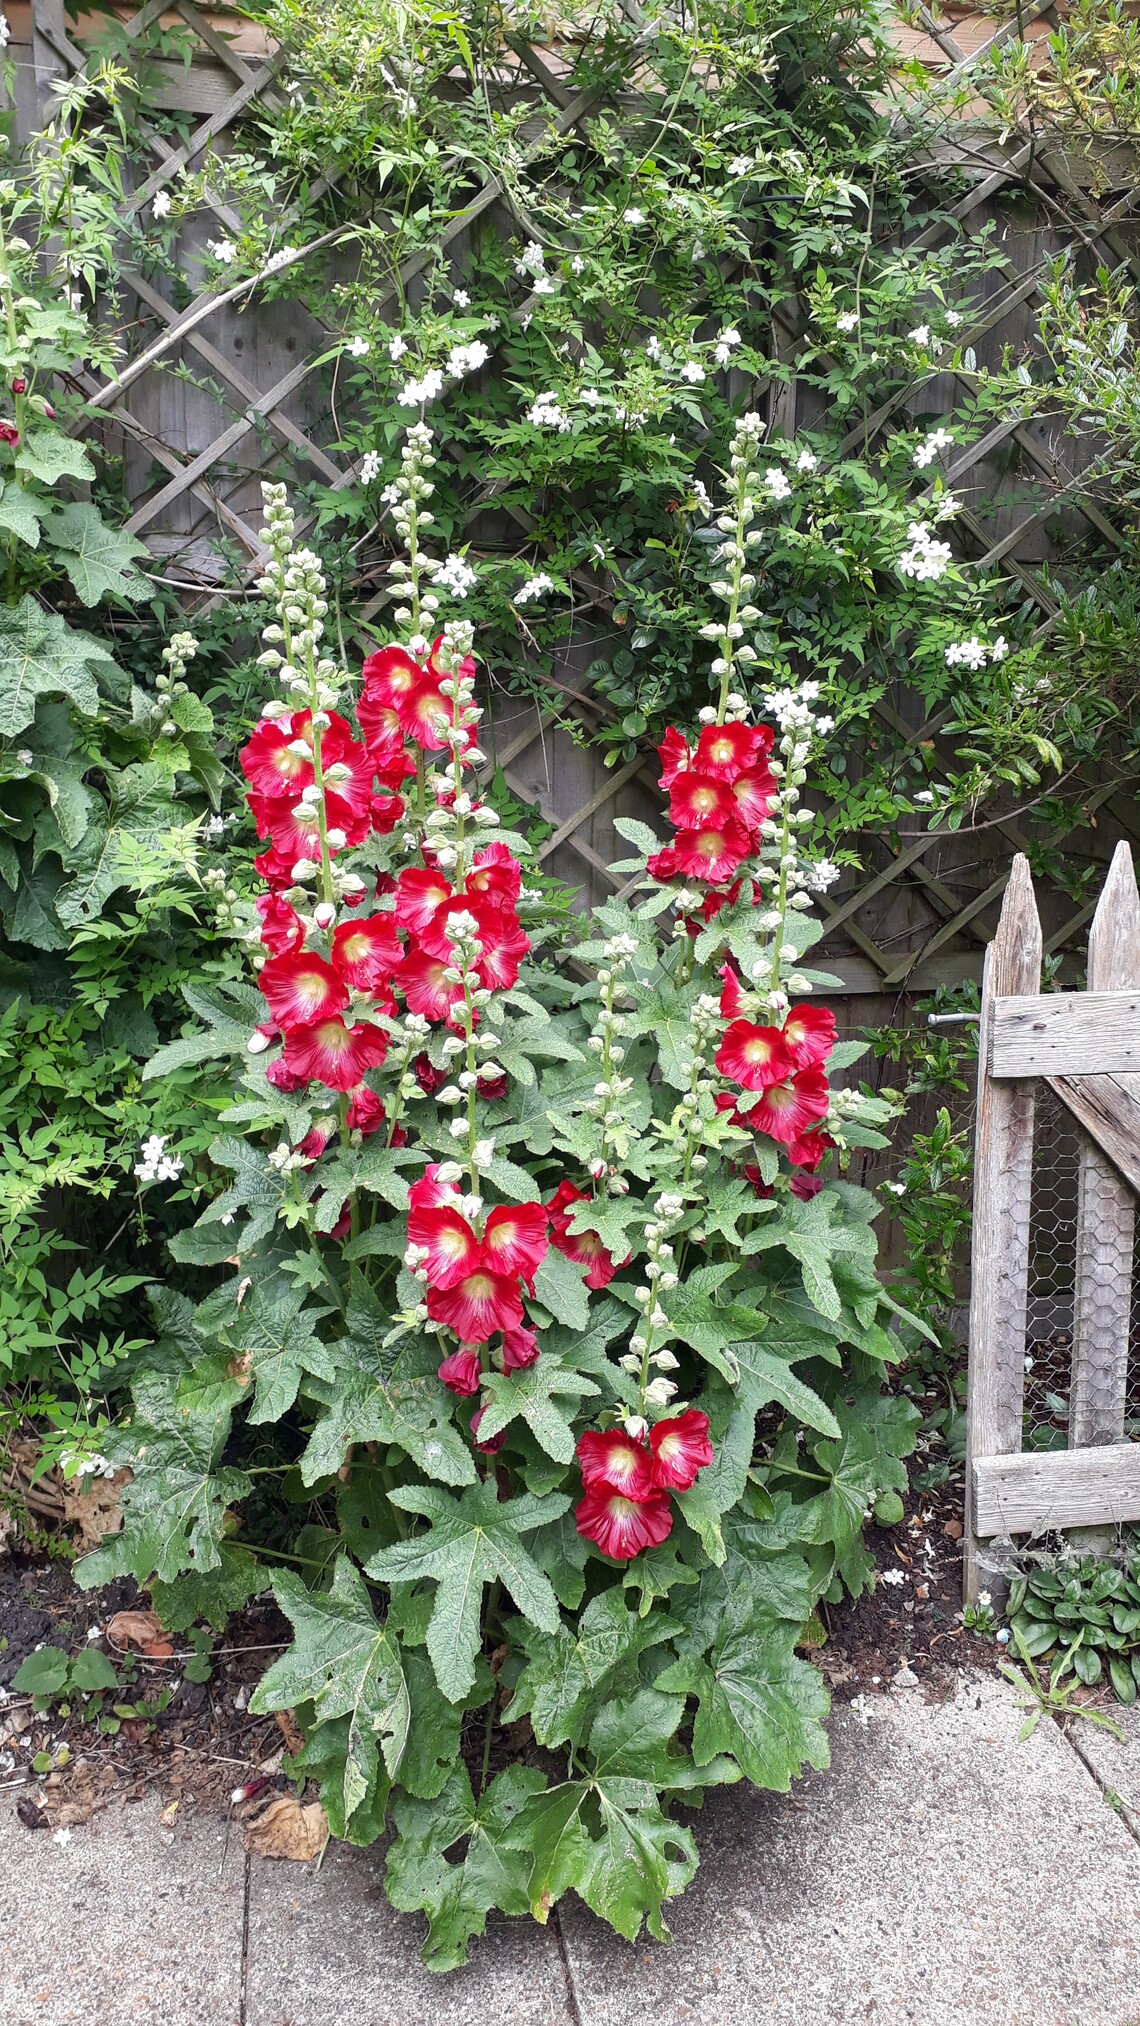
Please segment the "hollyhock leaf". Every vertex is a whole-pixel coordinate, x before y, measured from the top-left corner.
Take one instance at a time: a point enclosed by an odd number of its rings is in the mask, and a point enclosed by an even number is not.
[[[527,1876],[531,1860],[524,1844],[516,1848],[512,1828],[524,1807],[543,1791],[546,1777],[536,1769],[513,1765],[495,1777],[476,1805],[465,1766],[458,1765],[435,1800],[428,1802],[400,1794],[392,1806],[397,1835],[387,1855],[386,1886],[393,1905],[404,1912],[424,1911],[428,1921],[428,1937],[422,1953],[428,1967],[439,1972],[454,1969],[466,1962],[468,1942],[485,1931],[487,1914],[494,1908],[513,1916],[527,1912]],[[460,1844],[464,1854],[456,1861],[447,1854]]]
[[[498,1578],[528,1620],[551,1633],[560,1625],[556,1596],[550,1584],[524,1547],[519,1537],[562,1513],[571,1501],[560,1493],[541,1499],[525,1494],[500,1503],[495,1483],[480,1482],[457,1499],[431,1487],[397,1486],[390,1496],[403,1510],[424,1515],[431,1521],[430,1531],[381,1552],[367,1566],[367,1574],[383,1581],[417,1581],[424,1576],[437,1582],[437,1593],[428,1632],[428,1649],[441,1691],[453,1702],[463,1699],[475,1679],[475,1659],[481,1643],[481,1605],[483,1585]]]
[[[229,1617],[269,1588],[269,1574],[264,1565],[242,1548],[222,1543],[218,1568],[204,1573],[186,1571],[168,1583],[153,1581],[150,1586],[151,1600],[164,1628],[172,1632],[184,1632],[203,1619],[216,1631],[222,1631]]]
[[[624,840],[633,844],[642,857],[646,858],[661,849],[661,841],[647,825],[629,817],[620,816],[614,818],[613,827]]]
[[[272,1585],[279,1606],[295,1628],[291,1648],[270,1666],[250,1698],[250,1712],[257,1714],[312,1703],[318,1722],[345,1716],[349,1718],[343,1774],[337,1799],[337,1812],[346,1824],[363,1803],[374,1803],[381,1778],[380,1753],[389,1782],[398,1772],[411,1721],[411,1706],[397,1642],[375,1617],[367,1588],[348,1556],[338,1556],[329,1591],[312,1591],[292,1572],[277,1571]]]
[[[309,1318],[301,1312],[301,1299],[281,1298],[255,1285],[232,1317],[220,1329],[221,1342],[234,1359],[248,1362],[255,1389],[248,1420],[255,1425],[280,1420],[295,1402],[302,1378],[307,1373],[328,1381],[335,1379],[335,1365],[329,1351],[313,1333]]]
[[[591,1380],[562,1366],[557,1360],[545,1354],[533,1365],[508,1374],[491,1373],[484,1383],[489,1402],[480,1425],[480,1438],[485,1440],[505,1431],[517,1418],[522,1418],[547,1454],[559,1463],[570,1464],[574,1454],[574,1436],[569,1417],[576,1411],[574,1400],[597,1395],[600,1388]],[[559,1395],[571,1403],[565,1411],[559,1404]]]
[[[678,1661],[658,1679],[665,1688],[697,1695],[698,1707],[693,1726],[693,1757],[700,1767],[722,1754],[730,1752],[753,1785],[784,1793],[806,1764],[822,1770],[830,1764],[828,1742],[822,1724],[831,1700],[818,1670],[790,1651],[796,1631],[791,1626],[776,1630],[761,1623],[732,1631],[715,1646],[707,1662],[697,1659]]]
[[[570,1743],[577,1750],[603,1699],[613,1699],[619,1692],[618,1677],[628,1668],[630,1688],[638,1687],[635,1659],[642,1653],[672,1637],[679,1628],[663,1613],[641,1618],[631,1611],[619,1586],[612,1585],[590,1600],[579,1621],[576,1638],[563,1628],[551,1641],[535,1642],[504,1721],[513,1722],[528,1713],[539,1744],[554,1746]]]
[[[474,1464],[453,1423],[449,1396],[434,1374],[379,1381],[366,1348],[362,1351],[351,1338],[343,1338],[332,1348],[337,1361],[336,1379],[330,1386],[318,1381],[306,1388],[324,1407],[300,1461],[301,1481],[309,1486],[341,1469],[351,1444],[370,1441],[398,1444],[430,1478],[454,1485],[470,1484],[476,1476]]]
[[[461,1734],[466,1705],[451,1703],[441,1694],[427,1653],[408,1648],[404,1638],[403,1664],[411,1702],[411,1721],[406,1749],[400,1767],[399,1784],[406,1792],[424,1800],[433,1800],[441,1793],[460,1754]]]
[[[838,1437],[842,1432],[839,1422],[823,1400],[790,1370],[785,1358],[778,1351],[753,1342],[737,1342],[732,1353],[739,1375],[739,1390],[754,1412],[772,1400],[777,1401],[808,1426],[829,1437]]]
[[[837,1320],[842,1312],[842,1301],[832,1274],[831,1261],[826,1246],[806,1234],[786,1231],[781,1234],[784,1247],[799,1261],[806,1294],[817,1310],[831,1320]]]
[[[673,1587],[693,1587],[700,1581],[698,1571],[682,1560],[676,1539],[672,1537],[660,1547],[647,1551],[628,1564],[621,1574],[624,1589],[640,1591],[639,1616],[646,1617],[657,1598],[666,1598]]]
[[[571,1509],[536,1534],[530,1544],[532,1555],[537,1564],[549,1578],[560,1603],[568,1610],[577,1610],[585,1593],[585,1568],[592,1552],[590,1543],[578,1532]],[[530,1476],[534,1466],[528,1468],[528,1481],[536,1491],[544,1487]]]
[[[549,1311],[556,1321],[574,1330],[585,1330],[589,1322],[589,1297],[581,1267],[565,1257],[553,1244],[548,1250],[536,1274],[534,1284],[536,1297]]]
[[[743,1404],[732,1414],[725,1432],[714,1436],[714,1461],[701,1471],[692,1489],[675,1495],[675,1503],[688,1524],[698,1536],[706,1553],[716,1566],[723,1564],[726,1554],[720,1521],[738,1503],[743,1493],[751,1463],[755,1432],[755,1408]]]

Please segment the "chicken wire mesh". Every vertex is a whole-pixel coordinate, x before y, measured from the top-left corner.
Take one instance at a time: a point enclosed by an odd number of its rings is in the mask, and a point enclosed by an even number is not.
[[[1073,1340],[1080,1135],[1067,1109],[1044,1082],[1036,1091],[1026,1322],[1023,1442],[1026,1450],[1067,1447]],[[1131,1290],[1129,1366],[1125,1433],[1140,1440],[1140,1261],[1134,1244],[1133,1256],[1113,1262],[1115,1271]]]

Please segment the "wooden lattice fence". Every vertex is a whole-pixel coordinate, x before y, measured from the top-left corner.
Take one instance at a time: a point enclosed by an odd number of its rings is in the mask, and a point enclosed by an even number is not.
[[[327,372],[317,365],[331,337],[296,303],[260,301],[256,290],[197,291],[184,309],[168,300],[163,279],[125,275],[133,353],[114,382],[83,387],[105,418],[107,448],[125,456],[133,513],[129,524],[192,608],[258,573],[257,482],[264,471],[351,486],[356,472],[324,447],[339,434],[330,424]],[[1025,824],[1010,816],[990,824],[982,838],[929,831],[901,844],[863,837],[864,868],[826,902],[828,958],[865,1021],[884,1019],[903,995],[979,976],[1014,852],[1030,845]],[[657,803],[651,754],[606,771],[587,743],[610,707],[583,680],[598,637],[613,629],[613,600],[586,571],[576,575],[577,631],[556,652],[547,708],[514,694],[492,694],[496,755],[510,786],[554,825],[542,855],[550,869],[592,897],[617,889],[615,815],[650,817]],[[993,227],[1010,267],[991,279],[965,340],[983,365],[1026,343],[1051,253],[1077,239],[1089,261],[1140,268],[1134,229],[1138,184],[1093,197],[1087,165],[1012,135],[1007,142],[968,140],[954,154],[963,192],[954,212],[916,242],[930,247],[956,227]],[[946,481],[965,502],[956,537],[972,561],[1013,578],[1050,625],[1057,604],[1042,563],[1090,528],[1109,546],[1119,541],[1111,522],[1086,495],[1059,423],[1010,416],[953,459]],[[244,117],[281,91],[280,59],[252,27],[181,0],[150,0],[126,19],[127,41],[175,18],[195,45],[192,64],[148,62],[153,107],[183,117],[184,139],[143,127],[151,163],[129,200],[134,214],[239,131]],[[89,57],[69,32],[63,0],[17,1],[10,9],[19,126],[26,136],[44,115],[54,80],[82,72]],[[607,108],[597,88],[577,89],[571,56],[556,46],[518,50],[505,83],[570,132]],[[964,75],[1017,26],[973,21],[952,34],[921,9],[919,29],[899,29],[900,43],[932,68]],[[1083,783],[1089,828],[1069,856],[1103,862],[1119,837],[1140,841],[1140,818],[1128,784],[1113,775]],[[1040,892],[1046,953],[1072,949],[1092,910],[1051,887]],[[471,493],[467,531],[475,547],[528,536],[527,514],[513,507],[508,519],[483,490]],[[937,744],[948,716],[905,695],[875,706],[892,733]],[[474,222],[502,207],[502,190],[490,178],[442,234],[458,258]],[[179,246],[185,272],[193,275],[205,240],[237,222],[219,198],[212,217],[187,224]],[[919,397],[913,388],[872,415],[865,440],[873,447],[912,423]],[[812,420],[812,395],[793,381],[772,391],[772,423],[787,431]],[[773,357],[792,354],[807,308],[782,306],[772,326]],[[921,412],[945,411],[963,391],[950,371],[922,389]],[[1020,9],[1022,32],[1045,31],[1057,17],[1045,0]],[[412,292],[427,255],[405,262],[400,285]],[[379,596],[359,613],[365,624],[382,610]],[[161,369],[181,363],[195,370],[197,381]],[[639,104],[632,93],[620,109],[632,120]],[[943,175],[947,163],[931,155],[929,173]]]
[[[1130,1370],[1136,1364],[1135,1213],[1140,1184],[1140,902],[1129,847],[1119,845],[1096,909],[1088,944],[1087,991],[1040,994],[1042,935],[1027,859],[1015,858],[996,938],[987,954],[981,1008],[968,1399],[966,1595],[999,1591],[1012,1537],[1140,1521],[1140,1442],[1125,1440]],[[1036,1099],[1042,1079],[1075,1122],[1080,1136],[1071,1311],[1071,1377],[1068,1391],[1067,1448],[1023,1449],[1030,1269]]]

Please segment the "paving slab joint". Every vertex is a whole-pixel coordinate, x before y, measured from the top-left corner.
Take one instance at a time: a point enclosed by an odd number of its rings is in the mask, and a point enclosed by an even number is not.
[[[247,2006],[249,1983],[249,1948],[252,1859],[246,1851],[243,1855],[243,1899],[238,2026],[247,2026]]]
[[[1107,1783],[1096,1764],[1088,1755],[1062,1719],[1055,1718],[1054,1722],[1061,1735],[1084,1767],[1101,1793],[1107,1806],[1113,1809],[1134,1841],[1140,1846],[1140,1817],[1129,1801]]]
[[[552,1921],[565,1980],[568,2015],[572,2026],[584,2026],[583,2016],[578,1996],[573,1970],[560,1915],[559,1908],[555,1905]]]

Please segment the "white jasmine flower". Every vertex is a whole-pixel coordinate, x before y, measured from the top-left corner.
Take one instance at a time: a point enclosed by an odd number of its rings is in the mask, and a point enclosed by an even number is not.
[[[851,311],[840,314],[836,319],[836,327],[840,332],[849,333],[855,330],[859,323],[858,313]]]
[[[705,369],[696,360],[689,360],[681,367],[681,377],[692,384],[699,384],[706,379]]]
[[[563,434],[571,428],[571,419],[562,408],[556,395],[551,392],[538,394],[527,413],[527,420],[537,427],[553,428]]]
[[[434,581],[437,587],[441,586],[458,599],[464,599],[477,582],[477,573],[460,556],[450,556],[436,573]]]
[[[351,339],[347,349],[350,356],[358,358],[366,356],[370,351],[370,342],[361,336],[357,335]]]
[[[169,1136],[151,1135],[140,1145],[140,1159],[134,1168],[135,1175],[144,1182],[174,1180],[184,1171],[184,1161],[179,1157],[165,1152]]]
[[[932,509],[935,521],[939,523],[955,518],[961,509],[961,501],[953,494],[948,492],[940,495],[931,502]]]
[[[477,339],[465,345],[459,345],[452,348],[449,354],[446,366],[446,371],[449,377],[458,378],[469,372],[476,371],[485,364],[490,355],[489,347],[481,340]]]
[[[897,1568],[891,1568],[881,1572],[879,1578],[882,1583],[893,1587],[901,1585],[905,1580],[904,1572]]]
[[[916,805],[926,807],[932,807],[936,799],[934,793],[929,790],[922,790],[915,793],[913,799]]]
[[[157,220],[161,220],[169,215],[171,208],[171,198],[168,192],[160,190],[155,196],[152,203],[152,215]]]
[[[984,666],[987,658],[987,648],[974,635],[965,640],[948,645],[945,650],[944,657],[948,667],[965,666],[975,671]]]
[[[287,264],[296,257],[298,250],[295,246],[286,245],[270,256],[264,264],[264,272],[268,274]]]
[[[433,368],[427,371],[419,381],[409,377],[397,398],[398,406],[415,407],[428,404],[442,391],[444,383],[443,373],[439,369]]]
[[[600,403],[601,397],[599,391],[591,386],[580,390],[579,399],[589,409],[596,410]]]
[[[818,458],[810,449],[804,448],[799,451],[796,461],[796,470],[811,474],[818,468]]]
[[[389,342],[388,348],[389,356],[393,363],[398,363],[407,354],[408,346],[403,337],[398,334],[393,336]]]
[[[471,298],[467,291],[463,289],[456,289],[453,294],[453,302],[456,308],[465,309],[470,306]]]
[[[639,226],[645,222],[645,215],[638,207],[627,207],[623,214],[624,223],[631,226]]]
[[[999,635],[992,645],[990,651],[991,661],[996,664],[1004,660],[1010,651],[1008,643],[1003,635]]]
[[[785,473],[777,467],[769,467],[765,472],[765,481],[772,499],[777,502],[781,501],[789,497],[792,491],[792,486]]]
[[[542,596],[555,588],[553,580],[547,573],[540,572],[523,583],[515,593],[513,600],[514,604],[530,602]]]
[[[232,264],[237,254],[237,248],[234,242],[227,238],[207,242],[207,250],[219,263],[225,265]]]
[[[732,159],[728,166],[728,174],[732,177],[737,178],[747,175],[753,166],[751,158],[741,155]]]
[[[954,439],[950,432],[938,427],[926,437],[913,454],[913,462],[916,468],[923,469],[930,465],[940,450],[953,447]]]
[[[576,274],[583,273],[585,266],[585,262],[580,255],[575,254],[570,261],[570,267],[572,272]]]
[[[920,324],[912,329],[908,334],[908,341],[921,348],[927,348],[930,344],[930,328],[928,324]]]
[[[898,556],[895,567],[902,576],[914,578],[916,582],[937,581],[944,577],[951,562],[951,551],[948,544],[935,541],[927,527],[919,522],[910,522],[908,526],[908,538],[910,546]]]
[[[659,337],[654,333],[647,341],[646,348],[647,355],[652,359],[656,360],[661,356],[661,345]]]
[[[546,295],[553,294],[555,285],[552,278],[544,274],[533,279],[532,292],[537,295]]]
[[[945,320],[948,326],[955,328],[961,324],[962,320],[960,313],[951,309],[947,309],[944,313]]]
[[[382,465],[380,454],[373,449],[364,454],[360,462],[359,473],[360,482],[364,485],[369,485],[375,482],[381,471]]]
[[[888,1181],[883,1185],[886,1190],[899,1198],[906,1193],[906,1184],[898,1181]]]

